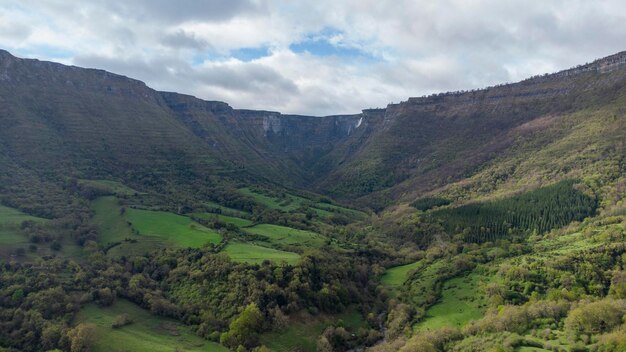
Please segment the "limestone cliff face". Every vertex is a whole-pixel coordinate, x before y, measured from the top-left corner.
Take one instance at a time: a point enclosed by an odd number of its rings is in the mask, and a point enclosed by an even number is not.
[[[161,93],[164,100],[174,113],[177,119],[185,124],[191,131],[228,158],[245,167],[261,170],[269,175],[280,178],[286,176],[298,185],[308,184],[322,175],[322,169],[326,170],[331,165],[338,163],[341,156],[335,155],[337,146],[350,140],[361,131],[369,130],[369,122],[363,114],[320,117],[296,115],[284,115],[277,112],[235,109],[224,103],[204,101],[193,97],[174,93]],[[320,163],[326,165],[321,168]]]
[[[319,117],[282,114],[278,112],[235,109],[223,102],[202,100],[188,95],[155,91],[139,81],[100,70],[86,69],[36,60],[18,58],[0,50],[0,157],[37,170],[76,174],[81,177],[115,174],[125,178],[126,171],[138,169],[190,170],[191,174],[263,178],[269,181],[324,192],[351,199],[386,192],[384,196],[397,197],[426,192],[449,180],[459,179],[473,172],[511,146],[510,132],[545,118],[590,108],[611,102],[626,84],[626,52],[554,74],[534,77],[521,82],[471,91],[438,94],[426,97],[415,98],[380,109],[369,109],[357,114]]]
[[[515,142],[509,132],[547,116],[556,116],[605,105],[615,99],[626,84],[626,51],[585,65],[553,74],[534,77],[521,82],[471,91],[436,94],[427,97],[411,98],[404,102],[389,105],[381,111],[382,121],[378,129],[348,160],[337,167],[315,185],[319,188],[346,197],[365,196],[388,190],[382,198],[407,197],[430,191],[448,182],[466,177],[508,149]]]

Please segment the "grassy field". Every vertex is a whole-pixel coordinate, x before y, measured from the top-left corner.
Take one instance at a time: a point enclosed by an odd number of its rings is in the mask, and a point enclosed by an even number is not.
[[[244,217],[250,214],[247,212],[227,207],[214,202],[209,201],[205,201],[204,204],[212,208],[219,209],[220,212],[225,215],[240,217]]]
[[[93,220],[99,226],[100,232],[99,243],[104,244],[118,241],[122,241],[127,238],[137,237],[132,234],[131,228],[121,214],[120,210],[121,208],[115,196],[107,196],[98,198],[91,203],[92,208],[95,212]]]
[[[303,197],[296,196],[289,194],[285,194],[285,198],[280,198],[274,197],[256,192],[248,188],[243,188],[238,190],[243,194],[250,196],[255,199],[255,201],[269,208],[281,210],[286,212],[294,210],[300,208],[304,203],[311,202]]]
[[[91,206],[95,213],[93,220],[100,230],[100,235],[99,242],[103,247],[115,243],[120,243],[109,249],[107,255],[115,257],[125,255],[142,255],[147,252],[165,246],[162,240],[156,237],[140,236],[134,234],[125,216],[121,214],[121,208],[116,197],[112,196],[105,196],[92,201]],[[132,242],[126,241],[126,239],[137,240]]]
[[[382,276],[381,281],[385,284],[392,287],[399,286],[403,284],[406,280],[410,272],[420,266],[420,261],[408,264],[394,267],[386,270],[384,275]]]
[[[174,351],[189,352],[212,351],[229,351],[220,345],[204,340],[196,335],[187,327],[175,321],[152,315],[147,311],[125,300],[120,300],[110,307],[101,308],[93,304],[87,305],[76,316],[75,323],[91,323],[96,325],[97,331],[97,341],[91,352],[115,352],[119,351],[148,352],[170,352]],[[114,330],[111,325],[117,316],[122,314],[128,314],[133,321],[131,324]]]
[[[48,220],[28,215],[16,209],[0,205],[0,256],[10,256],[17,248],[24,248],[28,247],[30,243],[28,237],[23,234],[19,231],[20,224],[24,221],[28,220],[40,222],[44,222]],[[35,253],[28,253],[29,257]]]
[[[180,247],[201,247],[208,243],[218,244],[222,239],[221,235],[215,231],[207,228],[193,221],[189,218],[171,213],[159,211],[153,211],[129,208],[126,212],[125,216],[135,229],[142,235],[156,237]]]
[[[291,317],[292,320],[284,330],[264,334],[261,338],[262,343],[268,347],[273,351],[279,352],[308,351],[312,352],[316,351],[317,340],[325,328],[342,320],[344,326],[350,331],[356,332],[363,324],[363,317],[354,309],[348,309],[343,313],[333,316],[321,315],[315,316],[311,316],[307,314],[302,314],[298,317]]]
[[[300,257],[298,254],[291,252],[283,251],[247,243],[234,242],[227,245],[224,250],[233,261],[244,262],[254,264],[261,264],[265,259],[277,262],[282,262],[284,261],[292,265],[297,263]]]
[[[43,221],[44,219],[33,217],[23,213],[18,210],[0,205],[0,245],[5,246],[19,244],[25,244],[29,241],[25,236],[19,233],[18,229],[21,222],[28,220]]]
[[[282,226],[267,224],[261,224],[255,226],[243,229],[248,233],[260,235],[268,237],[271,243],[282,245],[292,245],[317,248],[321,247],[325,243],[326,238],[316,233]]]
[[[367,217],[367,213],[357,210],[344,207],[337,205],[319,202],[314,204],[314,208],[323,210],[328,212],[335,213],[343,214],[352,218],[359,219],[363,219]]]
[[[220,214],[206,213],[193,213],[189,216],[210,221],[216,220],[216,219],[221,221],[225,223],[230,223],[235,225],[239,227],[244,227],[252,225],[253,221],[237,217],[224,215]]]
[[[488,303],[487,299],[482,292],[481,286],[481,282],[489,279],[476,271],[464,277],[455,277],[445,282],[442,289],[442,295],[440,301],[427,310],[425,319],[416,326],[417,329],[424,330],[437,329],[443,327],[453,327],[460,328],[468,322],[482,317]]]
[[[116,181],[106,180],[79,180],[79,184],[93,187],[103,189],[118,195],[132,195],[141,193],[121,183]]]
[[[45,219],[40,218],[28,215],[16,209],[0,205],[0,224],[19,224],[26,220],[41,221],[45,221]]]

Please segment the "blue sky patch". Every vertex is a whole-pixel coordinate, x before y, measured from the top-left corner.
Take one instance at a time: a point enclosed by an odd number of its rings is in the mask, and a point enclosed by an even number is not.
[[[257,59],[264,57],[270,56],[271,54],[269,47],[256,47],[254,48],[241,48],[230,52],[231,56],[242,61],[248,62]]]
[[[26,47],[15,49],[14,53],[19,56],[31,57],[33,58],[64,59],[68,59],[73,57],[77,54],[75,52],[70,50],[58,47],[47,45],[35,45]]]
[[[313,55],[320,56],[333,56],[349,58],[369,59],[370,60],[375,58],[372,55],[355,46],[350,45],[342,42],[340,38],[343,34],[343,32],[334,28],[326,28],[318,32],[308,34],[302,41],[289,45],[290,50],[296,53],[302,53],[307,52]]]

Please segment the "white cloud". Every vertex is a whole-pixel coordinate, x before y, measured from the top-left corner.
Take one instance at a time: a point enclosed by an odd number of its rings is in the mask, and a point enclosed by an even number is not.
[[[156,89],[193,94],[208,100],[223,100],[238,108],[270,109],[290,113],[317,114],[349,113],[438,91],[477,88],[568,67],[623,50],[623,39],[626,35],[626,4],[618,0],[595,1],[573,0],[536,1],[460,0],[427,1],[331,0],[302,1],[258,0],[169,1],[163,0],[120,2],[50,0],[45,2],[30,0],[5,0],[0,5],[0,46],[20,55],[101,68],[143,80]],[[309,52],[293,53],[289,46],[331,28],[327,42],[338,47],[359,49],[366,57],[336,56],[316,56]],[[229,56],[235,49],[269,47],[269,55],[244,62]]]

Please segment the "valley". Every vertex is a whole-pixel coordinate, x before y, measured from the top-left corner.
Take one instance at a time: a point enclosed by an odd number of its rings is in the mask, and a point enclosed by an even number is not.
[[[406,351],[618,351],[626,349],[626,156],[626,56],[624,52],[564,71],[479,90],[434,94],[351,115],[312,117],[231,108],[228,104],[149,88],[142,82],[107,72],[17,57],[0,50],[0,352],[31,351]]]

